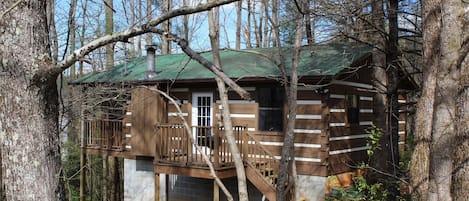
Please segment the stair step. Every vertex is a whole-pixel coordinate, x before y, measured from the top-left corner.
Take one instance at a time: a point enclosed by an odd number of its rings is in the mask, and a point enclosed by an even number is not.
[[[274,172],[273,168],[262,168],[264,169],[260,169],[261,174],[265,177],[267,177],[274,174]]]
[[[255,167],[258,168],[264,166],[265,166],[269,163],[266,161],[262,161],[264,162],[257,162],[255,163]]]

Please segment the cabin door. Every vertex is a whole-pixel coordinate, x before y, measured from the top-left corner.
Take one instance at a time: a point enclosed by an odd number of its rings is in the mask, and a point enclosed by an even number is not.
[[[202,147],[205,152],[209,152],[212,147],[212,127],[211,129],[212,123],[212,117],[213,111],[212,107],[213,101],[213,93],[209,92],[196,92],[198,93],[193,93],[192,98],[192,118],[193,136],[195,141],[198,145]]]

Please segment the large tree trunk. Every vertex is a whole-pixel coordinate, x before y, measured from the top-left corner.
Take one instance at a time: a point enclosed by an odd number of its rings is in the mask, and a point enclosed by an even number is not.
[[[453,97],[458,97],[460,76],[460,70],[456,65],[459,57],[459,53],[462,43],[462,22],[461,18],[462,10],[461,1],[457,0],[448,0],[441,3],[441,17],[440,48],[440,61],[438,69],[435,99],[435,109],[433,119],[433,127],[432,146],[430,152],[430,170],[429,193],[429,200],[452,200],[451,193],[453,166],[452,156],[455,139],[457,135],[456,131],[456,99]]]
[[[410,180],[412,193],[415,200],[419,200],[424,201],[428,200],[428,182],[430,175],[430,150],[432,134],[432,121],[434,113],[434,102],[436,86],[436,76],[438,72],[440,50],[439,45],[441,26],[441,17],[439,5],[440,1],[438,0],[427,0],[422,2],[423,23],[423,27],[427,27],[423,31],[423,67],[422,92],[417,106],[417,110],[415,124],[414,140],[416,144],[415,146],[410,165]]]
[[[469,82],[469,69],[467,66],[469,65],[469,61],[462,65],[466,67],[461,68],[461,85],[457,104],[458,108],[457,116],[459,117],[458,126],[458,134],[455,140],[455,148],[453,152],[454,168],[454,172],[452,184],[452,195],[455,201],[466,201],[469,196],[469,138],[469,89],[467,86]]]
[[[374,27],[373,32],[370,33],[369,39],[375,47],[373,50],[373,70],[372,79],[374,87],[377,91],[374,95],[373,100],[373,112],[374,124],[383,131],[385,131],[387,122],[386,113],[387,98],[386,94],[388,86],[386,68],[386,56],[384,52],[386,40],[384,35],[379,30],[385,30],[385,26],[383,2],[382,0],[373,0],[371,4],[372,10],[372,22]],[[390,154],[387,149],[377,149],[371,157],[368,165],[373,169],[378,171],[370,171],[367,176],[367,180],[372,183],[378,182],[385,183],[385,176],[379,172],[386,172],[388,159]],[[382,136],[379,141],[380,147],[385,147],[389,142],[389,137]]]
[[[3,15],[0,19],[1,32],[0,37],[0,86],[0,130],[3,175],[2,179],[5,184],[6,200],[65,200],[64,187],[62,177],[58,117],[58,97],[56,81],[57,75],[61,72],[48,70],[53,67],[49,48],[48,27],[46,21],[46,1],[33,1],[19,2],[12,10],[7,9],[16,3],[16,0],[4,0],[0,5]]]
[[[400,66],[400,52],[398,48],[398,20],[397,16],[398,10],[398,0],[389,0],[389,7],[387,10],[388,16],[389,30],[386,51],[386,58],[387,78],[388,83],[387,88],[388,123],[387,128],[383,136],[389,140],[385,147],[381,148],[389,152],[389,157],[386,165],[388,167],[386,172],[391,175],[386,182],[389,193],[388,200],[395,200],[399,193],[397,183],[399,175],[399,147],[398,143],[399,139],[399,115],[398,94],[399,74],[398,74]]]
[[[108,200],[115,201],[116,195],[115,197],[116,191],[116,185],[115,176],[116,171],[117,173],[115,162],[116,164],[116,157],[110,156],[104,156],[103,159],[103,176],[106,180],[103,184],[103,199]],[[113,0],[105,0],[105,34],[108,35],[112,34],[114,31],[113,4]],[[110,43],[106,45],[106,56],[105,69],[111,69],[114,65],[114,43]]]
[[[455,146],[453,157],[454,171],[452,185],[452,192],[454,200],[459,201],[465,201],[469,196],[469,123],[469,59],[468,55],[469,45],[469,32],[465,31],[461,37],[467,41],[463,41],[461,55],[460,54],[461,62],[458,67],[461,69],[461,75],[458,102],[457,101],[458,110],[457,117],[459,117],[458,128],[458,135],[455,140]],[[469,21],[469,12],[465,12],[463,16],[457,20],[463,21]],[[469,30],[469,23],[464,23],[461,30]],[[469,4],[466,3],[462,9],[467,11],[469,8]],[[453,12],[458,14],[459,12]]]

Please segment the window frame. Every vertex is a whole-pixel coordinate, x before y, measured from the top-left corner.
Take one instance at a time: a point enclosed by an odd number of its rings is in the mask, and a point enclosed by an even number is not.
[[[284,122],[285,92],[283,87],[273,86],[262,86],[260,87],[256,87],[258,103],[258,131],[275,132],[283,132],[284,128]],[[269,98],[265,98],[268,96]]]

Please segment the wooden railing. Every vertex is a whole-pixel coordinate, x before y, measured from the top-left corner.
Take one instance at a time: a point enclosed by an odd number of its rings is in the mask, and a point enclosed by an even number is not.
[[[269,183],[275,187],[277,184],[277,179],[279,168],[280,161],[268,150],[253,136],[247,133],[246,138],[249,143],[249,146],[247,146],[247,154],[244,155],[244,159],[247,164],[248,165],[256,169],[256,171],[266,179]]]
[[[160,163],[178,164],[185,166],[206,166],[206,164],[202,157],[202,153],[207,155],[216,168],[233,166],[234,164],[233,158],[226,139],[223,128],[204,126],[192,126],[191,131],[193,135],[194,143],[198,145],[201,149],[200,151],[192,144],[188,134],[183,125],[175,124],[160,124],[155,127],[156,131],[156,160]],[[242,136],[246,133],[246,128],[241,126],[235,126],[233,129],[235,138],[239,149],[241,152],[243,143]]]
[[[125,146],[124,141],[124,126],[121,120],[93,120],[88,119],[84,121],[84,130],[83,128],[84,136],[84,141],[87,148],[91,148],[113,150],[123,150]]]
[[[261,190],[264,195],[270,200],[275,200],[276,190],[278,183],[279,170],[280,160],[260,143],[253,135],[247,133],[244,139],[247,141],[249,146],[246,146],[244,153],[244,160],[247,167],[248,177],[253,176],[253,180],[251,180],[256,187]],[[290,184],[287,188],[286,200],[294,200],[295,193],[291,181]],[[250,172],[254,172],[254,175],[249,175]],[[258,181],[263,180],[264,182]],[[289,180],[291,178],[286,178]]]

